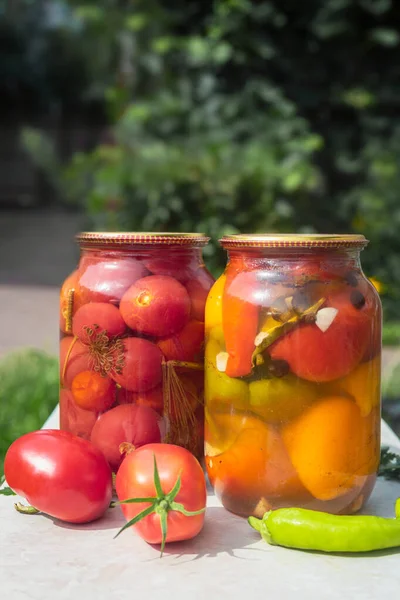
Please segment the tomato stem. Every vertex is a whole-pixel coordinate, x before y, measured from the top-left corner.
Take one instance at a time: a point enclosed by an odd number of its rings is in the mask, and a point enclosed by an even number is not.
[[[167,361],[167,363],[168,367],[178,367],[185,368],[202,371],[204,370],[204,366],[202,363],[198,363],[187,361],[173,360]]]
[[[18,512],[22,514],[36,514],[40,512],[39,510],[34,507],[29,505],[27,506],[19,502],[14,504],[14,506],[17,511]]]
[[[126,442],[122,442],[119,446],[119,451],[121,455],[127,455],[135,450],[136,450],[136,448],[132,443]]]

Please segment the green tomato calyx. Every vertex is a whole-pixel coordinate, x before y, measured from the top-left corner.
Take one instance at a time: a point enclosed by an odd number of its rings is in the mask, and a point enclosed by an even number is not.
[[[155,454],[154,457],[154,484],[157,494],[155,497],[135,498],[126,499],[118,502],[119,504],[140,503],[149,503],[149,506],[143,510],[121,528],[115,536],[114,539],[123,531],[137,523],[147,516],[154,513],[159,515],[162,537],[160,557],[162,557],[165,547],[167,537],[168,523],[168,513],[171,511],[179,512],[188,517],[198,515],[205,512],[205,507],[196,511],[187,511],[183,505],[174,501],[179,492],[181,487],[181,477],[180,473],[172,489],[168,493],[164,493],[162,489]]]

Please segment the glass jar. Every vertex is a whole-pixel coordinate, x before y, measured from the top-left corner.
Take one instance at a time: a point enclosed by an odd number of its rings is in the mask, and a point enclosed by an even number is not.
[[[362,271],[358,254],[368,242],[362,235],[246,235],[224,237],[220,242],[228,252],[229,259],[225,272],[212,287],[206,304],[205,387],[205,462],[211,484],[225,507],[235,513],[260,517],[268,510],[288,506],[297,506],[334,513],[353,513],[360,509],[374,488],[380,453],[381,302],[377,293]]]
[[[60,296],[60,428],[90,440],[103,450],[115,471],[121,461],[119,446],[123,441],[132,444],[162,440],[184,446],[198,457],[203,456],[204,308],[208,292],[214,280],[205,267],[202,258],[202,248],[209,240],[200,234],[126,233],[82,233],[76,237],[82,251],[77,269],[64,281]],[[151,436],[152,424],[142,422],[149,409],[139,411],[131,406],[148,407],[160,415],[157,431]],[[147,427],[151,432],[142,432]]]

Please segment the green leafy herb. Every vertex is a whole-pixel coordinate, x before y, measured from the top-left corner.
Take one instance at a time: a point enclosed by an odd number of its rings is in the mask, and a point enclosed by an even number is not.
[[[321,298],[316,303],[300,313],[294,312],[289,314],[292,315],[284,322],[273,327],[268,331],[265,332],[261,331],[256,338],[256,347],[252,355],[252,362],[253,366],[257,366],[257,357],[261,354],[279,338],[294,329],[300,322],[310,320],[314,322],[318,311],[325,302],[326,298]]]
[[[400,481],[400,455],[394,453],[390,451],[388,447],[383,447],[381,451],[381,456],[380,465],[378,473],[378,476],[382,476],[387,479]]]
[[[0,495],[10,496],[14,496],[17,494],[9,487],[5,487],[0,489]]]
[[[2,475],[0,478],[0,495],[11,496],[16,495],[16,494],[10,487],[6,487],[2,488],[1,487],[5,482],[5,475]]]

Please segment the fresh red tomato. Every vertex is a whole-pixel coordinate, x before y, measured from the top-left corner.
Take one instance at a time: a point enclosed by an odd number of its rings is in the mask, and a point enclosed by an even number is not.
[[[120,467],[116,477],[116,491],[120,502],[133,498],[143,498],[143,502],[121,504],[124,515],[128,522],[123,529],[131,526],[143,539],[152,544],[161,544],[161,552],[165,543],[190,539],[196,536],[203,527],[206,502],[206,484],[203,471],[198,461],[187,449],[171,444],[148,444],[127,455]],[[139,520],[138,516],[145,511]],[[150,503],[149,498],[155,498]]]
[[[5,457],[4,472],[8,484],[17,494],[26,498],[29,503],[41,512],[70,523],[86,523],[99,518],[109,506],[112,496],[112,476],[110,468],[102,453],[89,442],[68,432],[56,430],[40,430],[23,435],[11,444]]]

